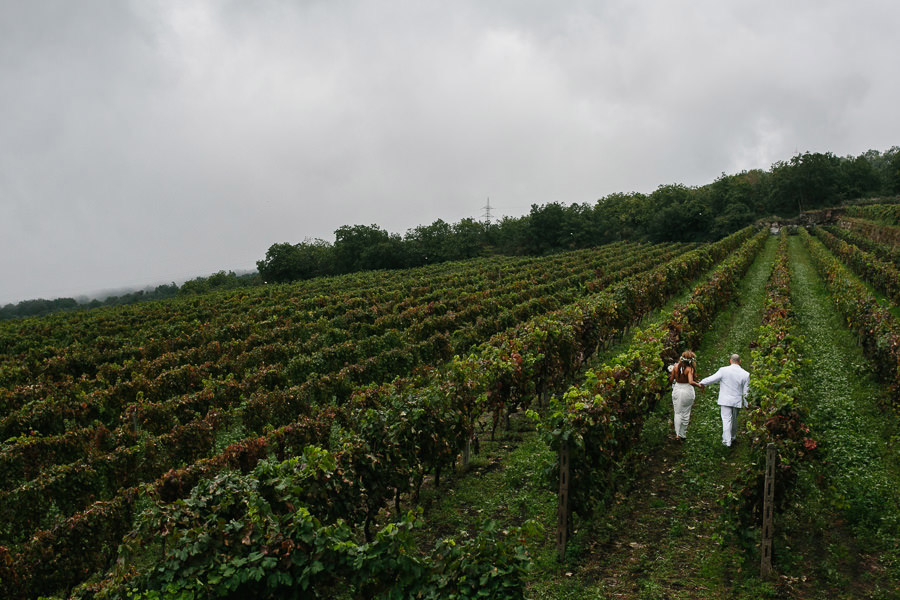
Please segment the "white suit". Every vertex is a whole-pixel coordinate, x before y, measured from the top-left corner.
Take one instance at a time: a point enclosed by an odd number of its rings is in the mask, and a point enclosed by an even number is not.
[[[723,426],[722,440],[725,445],[730,447],[735,439],[739,408],[747,406],[746,397],[749,392],[749,373],[738,364],[733,363],[725,367],[720,368],[716,373],[701,380],[700,384],[704,386],[715,383],[720,383],[718,400]]]

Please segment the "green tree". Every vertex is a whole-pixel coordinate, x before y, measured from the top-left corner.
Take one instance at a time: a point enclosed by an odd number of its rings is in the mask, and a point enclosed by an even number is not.
[[[554,202],[540,206],[533,204],[529,215],[528,236],[528,251],[532,254],[541,254],[558,249],[564,245],[563,241],[567,239],[569,232],[566,226],[566,210],[560,203]]]
[[[328,241],[317,239],[307,239],[296,245],[298,256],[297,279],[308,279],[313,277],[335,274],[335,263],[334,248]]]
[[[404,239],[409,259],[413,264],[420,265],[444,262],[454,255],[450,247],[453,231],[451,225],[439,219],[429,225],[421,225],[408,231]]]
[[[898,151],[894,152],[887,165],[887,175],[886,180],[888,193],[895,194],[900,194],[900,148]]]
[[[868,196],[878,192],[881,186],[879,174],[873,165],[863,154],[855,158],[848,157],[841,162],[842,195],[844,199],[853,199]]]
[[[672,241],[698,241],[706,238],[709,230],[710,208],[702,203],[702,195],[695,190],[680,184],[661,186],[651,194],[652,213],[649,217],[647,231],[650,239],[655,242]]]
[[[257,269],[265,282],[280,283],[292,281],[298,278],[297,274],[300,270],[301,255],[297,246],[289,243],[276,243],[269,248],[264,259],[257,262]]]
[[[508,255],[520,255],[527,254],[528,216],[516,217],[504,216],[499,222],[492,226],[490,233],[491,240],[498,252]]]
[[[594,211],[598,228],[604,242],[609,242],[621,240],[636,240],[646,238],[649,220],[653,210],[649,196],[638,193],[614,193],[602,198],[595,203]]]
[[[841,201],[841,183],[840,160],[831,153],[807,153],[793,157],[788,163],[780,162],[773,165],[771,194],[769,205],[772,212],[784,216],[793,215],[803,211],[835,205]]]
[[[453,225],[451,243],[448,252],[453,260],[473,258],[482,255],[483,249],[488,240],[486,239],[488,226],[484,223],[471,218],[466,218]]]
[[[264,260],[257,262],[257,268],[262,279],[268,282],[282,283],[310,278],[323,275],[333,274],[335,270],[334,248],[328,242],[319,239],[305,241],[297,244],[281,243],[273,244],[269,249]]]
[[[736,231],[749,224],[764,214],[766,210],[763,200],[765,196],[764,185],[767,175],[759,169],[734,175],[723,175],[713,183],[699,190],[704,194],[708,211],[706,215],[711,239],[719,239]]]
[[[396,234],[390,234],[376,225],[341,226],[335,233],[334,255],[336,270],[341,273],[347,273],[363,270],[393,268],[401,268],[407,265],[406,250],[401,237]]]

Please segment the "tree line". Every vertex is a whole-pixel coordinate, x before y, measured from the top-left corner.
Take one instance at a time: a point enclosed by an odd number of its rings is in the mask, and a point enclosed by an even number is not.
[[[65,297],[50,300],[44,299],[32,299],[14,303],[10,303],[0,307],[0,321],[16,318],[43,316],[59,312],[97,308],[105,306],[117,306],[198,294],[219,290],[232,289],[260,284],[262,281],[258,273],[238,274],[232,271],[223,270],[211,275],[198,277],[185,282],[180,286],[175,283],[164,284],[151,288],[91,299],[84,297],[79,298]]]
[[[900,146],[883,153],[872,149],[858,156],[838,157],[831,153],[804,153],[774,164],[768,171],[754,170],[732,175],[724,174],[710,184],[694,188],[678,184],[664,185],[651,193],[615,193],[599,199],[596,203],[532,205],[529,214],[519,217],[506,217],[495,224],[468,218],[453,224],[440,220],[408,230],[405,235],[389,232],[376,225],[343,226],[336,230],[334,243],[319,239],[273,244],[256,267],[265,282],[285,282],[365,270],[405,268],[494,254],[538,255],[587,247],[623,240],[637,240],[653,242],[717,240],[761,218],[791,218],[803,211],[831,207],[856,199],[900,194]]]

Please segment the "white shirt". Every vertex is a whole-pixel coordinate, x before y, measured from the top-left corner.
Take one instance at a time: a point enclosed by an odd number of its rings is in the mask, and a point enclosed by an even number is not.
[[[715,383],[720,383],[718,405],[738,408],[747,407],[746,397],[749,392],[749,373],[736,363],[719,369],[716,373],[701,380],[700,384],[704,386]]]

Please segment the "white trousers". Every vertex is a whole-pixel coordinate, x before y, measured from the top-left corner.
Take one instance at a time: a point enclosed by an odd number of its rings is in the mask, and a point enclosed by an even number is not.
[[[720,405],[720,410],[723,429],[722,438],[723,444],[730,447],[736,438],[737,432],[738,415],[739,407],[722,406]]]
[[[685,438],[691,415],[691,411],[695,398],[695,392],[693,386],[687,384],[675,383],[673,387],[672,395],[674,415],[674,425],[676,436]]]

